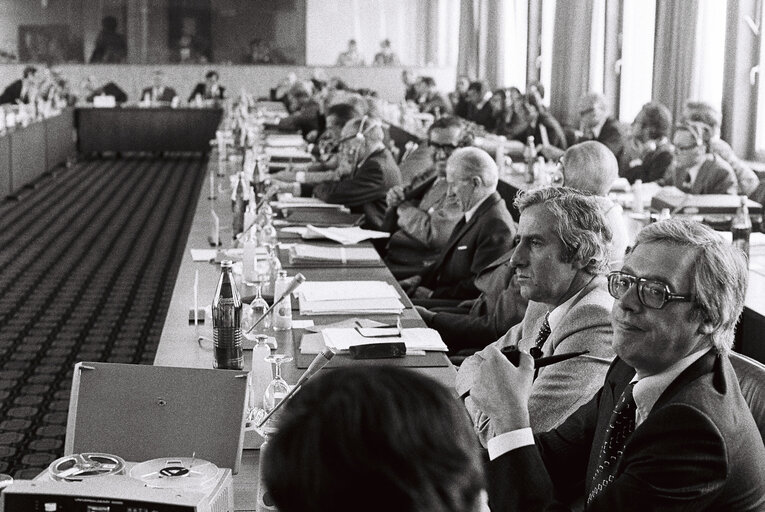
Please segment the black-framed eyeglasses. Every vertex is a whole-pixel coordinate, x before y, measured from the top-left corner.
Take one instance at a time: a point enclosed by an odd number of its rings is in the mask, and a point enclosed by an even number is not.
[[[668,284],[661,281],[637,277],[621,271],[613,271],[608,274],[608,289],[610,294],[616,299],[622,299],[629,291],[633,286],[637,285],[637,293],[640,303],[649,308],[654,309],[662,309],[668,302],[691,302],[694,300],[692,295],[688,294],[677,294],[672,292]]]
[[[434,155],[438,157],[444,157],[448,158],[459,146],[452,144],[442,144],[428,141],[428,146],[434,149]]]
[[[685,152],[693,150],[701,146],[694,144],[692,145],[684,146],[680,146],[678,145],[674,146],[675,152]]]

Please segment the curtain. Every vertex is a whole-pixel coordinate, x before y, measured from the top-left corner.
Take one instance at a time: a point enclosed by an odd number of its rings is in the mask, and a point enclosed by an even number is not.
[[[558,2],[555,12],[555,29],[553,47],[550,105],[553,115],[564,124],[578,125],[577,103],[580,97],[589,90],[591,28],[592,24],[593,6],[592,0],[569,0],[564,2]]]
[[[675,121],[680,118],[685,100],[689,97],[692,79],[695,49],[694,41],[697,23],[698,0],[657,0],[653,87],[653,99],[662,103],[668,107]]]
[[[458,74],[464,74],[474,79],[485,79],[492,88],[504,85],[505,53],[505,12],[501,0],[461,0],[460,11],[458,66]]]
[[[760,62],[760,46],[758,38],[745,20],[747,16],[755,23],[760,23],[760,31],[763,30],[758,11],[757,0],[728,0],[727,34],[725,47],[727,56],[723,76],[723,102],[722,106],[723,120],[721,134],[723,139],[730,142],[735,153],[746,158],[752,158],[754,154],[754,141],[752,135],[756,132],[757,92],[755,85],[750,83],[750,70]],[[759,82],[762,83],[762,77],[758,75]]]

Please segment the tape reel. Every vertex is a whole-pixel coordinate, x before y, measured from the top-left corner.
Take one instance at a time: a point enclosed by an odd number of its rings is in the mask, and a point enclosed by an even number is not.
[[[202,491],[215,484],[218,474],[218,467],[211,462],[187,457],[179,458],[164,458],[156,459],[137,464],[130,470],[129,477],[142,481],[148,487],[167,489],[184,489]]]
[[[126,465],[125,461],[121,458],[115,455],[100,453],[83,453],[79,454],[74,454],[60,458],[51,463],[49,467],[49,474],[53,480],[73,482],[86,480],[99,477],[124,474]]]

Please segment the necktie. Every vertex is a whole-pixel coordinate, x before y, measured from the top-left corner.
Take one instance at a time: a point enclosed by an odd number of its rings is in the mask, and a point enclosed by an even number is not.
[[[593,476],[592,487],[587,499],[587,505],[614,480],[617,463],[629,438],[635,427],[635,416],[636,406],[633,396],[634,381],[625,388],[612,413],[601,450],[598,457],[598,465]]]
[[[542,347],[550,335],[551,334],[551,330],[549,322],[549,311],[545,316],[543,323],[540,328],[535,341],[535,346],[530,349],[530,355],[535,358],[541,357],[542,353]]]

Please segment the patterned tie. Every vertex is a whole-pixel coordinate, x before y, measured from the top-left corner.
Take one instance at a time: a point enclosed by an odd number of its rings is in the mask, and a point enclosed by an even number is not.
[[[545,316],[543,323],[540,328],[537,336],[535,342],[535,346],[531,348],[529,352],[532,357],[536,358],[541,357],[542,353],[542,347],[552,332],[549,323],[549,311]]]
[[[592,488],[587,499],[587,505],[614,480],[617,463],[629,438],[635,427],[635,418],[636,406],[633,396],[634,382],[632,382],[624,390],[613,410],[606,432],[603,445],[598,457],[598,465],[593,476]]]

